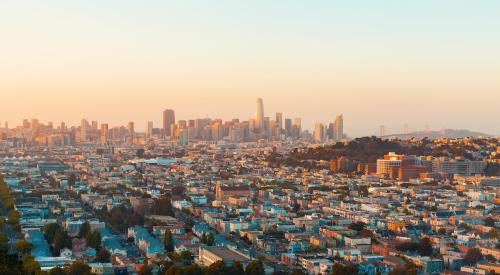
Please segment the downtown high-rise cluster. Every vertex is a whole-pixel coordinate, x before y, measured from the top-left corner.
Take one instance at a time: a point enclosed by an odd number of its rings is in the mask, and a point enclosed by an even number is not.
[[[304,139],[319,142],[333,142],[340,141],[345,138],[343,130],[343,115],[337,115],[332,123],[326,124],[317,123],[312,136],[308,131],[304,131],[302,127],[302,121],[300,117],[284,118],[283,113],[279,112],[275,113],[274,119],[265,115],[263,98],[258,98],[256,102],[256,109],[255,116],[247,120],[234,119],[225,121],[221,119],[201,118],[176,121],[175,110],[167,109],[162,112],[162,124],[157,128],[152,121],[147,121],[145,132],[137,132],[133,121],[128,122],[126,126],[120,126],[110,127],[108,123],[100,123],[82,119],[80,125],[69,127],[63,122],[56,126],[51,122],[44,124],[35,119],[29,120],[25,119],[22,125],[12,129],[7,127],[0,132],[3,138],[11,139],[18,143],[60,146],[78,144],[144,144],[153,140],[173,142],[182,145],[186,145],[190,142],[200,141],[211,142],[225,141],[230,142],[250,142],[262,140],[267,141],[294,140]]]

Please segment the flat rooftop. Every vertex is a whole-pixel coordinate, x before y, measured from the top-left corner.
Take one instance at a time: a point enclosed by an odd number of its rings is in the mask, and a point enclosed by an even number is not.
[[[220,257],[221,258],[226,262],[233,261],[237,261],[241,262],[250,260],[250,258],[239,253],[226,247],[207,247],[206,250]]]

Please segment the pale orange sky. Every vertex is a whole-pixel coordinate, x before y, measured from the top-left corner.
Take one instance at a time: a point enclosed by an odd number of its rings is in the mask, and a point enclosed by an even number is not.
[[[38,118],[43,122],[52,121],[57,124],[62,120],[74,125],[84,118],[117,125],[134,120],[138,129],[143,129],[149,119],[159,126],[163,109],[174,108],[178,119],[203,117],[248,119],[254,115],[256,97],[263,97],[266,116],[274,117],[275,111],[283,112],[285,117],[302,117],[304,125],[311,130],[316,121],[329,123],[337,113],[344,113],[346,132],[352,136],[375,134],[380,124],[386,125],[389,133],[400,132],[406,122],[412,130],[420,130],[428,123],[433,129],[462,128],[500,135],[500,50],[500,38],[496,35],[500,20],[494,11],[500,7],[496,1],[421,1],[417,4],[387,2],[383,8],[368,1],[356,4],[333,1],[319,1],[308,5],[298,1],[290,1],[287,6],[262,0],[244,4],[231,1],[203,2],[152,1],[145,4],[128,1],[93,4],[83,1],[57,1],[20,3],[16,1],[0,2],[0,32],[4,35],[0,47],[0,94],[3,101],[0,121],[8,120],[11,126],[20,124],[23,118]]]

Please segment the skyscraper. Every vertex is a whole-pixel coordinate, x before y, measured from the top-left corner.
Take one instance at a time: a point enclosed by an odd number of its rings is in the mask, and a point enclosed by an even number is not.
[[[82,119],[81,122],[81,133],[80,138],[82,142],[85,142],[87,139],[88,123],[85,119]]]
[[[262,97],[257,99],[256,114],[255,118],[256,122],[256,128],[263,132],[264,128],[264,110]]]
[[[109,139],[109,127],[107,123],[101,123],[101,134],[100,132],[101,139],[101,143],[106,144],[108,143]]]
[[[148,138],[151,138],[153,134],[153,121],[148,121],[147,124],[147,130],[146,134]]]
[[[128,125],[128,134],[130,139],[133,140],[133,139],[135,135],[134,122],[129,122]]]
[[[292,119],[288,118],[286,118],[285,121],[285,133],[287,136],[291,136],[292,134]]]
[[[320,142],[324,141],[325,133],[325,128],[323,124],[321,123],[316,123],[315,126],[314,135],[314,139],[315,141]]]
[[[337,115],[334,122],[334,137],[335,141],[340,141],[344,138],[343,127],[343,115],[341,114],[339,115]]]
[[[283,117],[282,113],[278,112],[276,114],[276,126],[279,130],[283,129]]]
[[[172,125],[176,124],[175,123],[175,114],[174,110],[168,109],[163,112],[163,126],[164,136],[172,136],[173,134],[171,131]]]

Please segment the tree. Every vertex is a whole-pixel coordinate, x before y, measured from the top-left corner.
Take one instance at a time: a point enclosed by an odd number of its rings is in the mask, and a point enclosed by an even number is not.
[[[4,251],[0,251],[0,274],[23,274],[23,269],[22,262],[19,261],[17,255],[11,255],[6,253],[8,252]]]
[[[230,269],[230,271],[231,275],[243,275],[245,274],[243,266],[240,262],[236,261],[234,261]]]
[[[144,264],[140,269],[138,273],[138,275],[153,275],[152,269],[153,267],[146,264]]]
[[[24,274],[35,274],[41,270],[40,265],[35,259],[33,256],[25,256],[23,260],[23,265],[22,263]]]
[[[204,275],[230,275],[229,270],[226,266],[226,263],[223,261],[217,261],[205,269]]]
[[[359,232],[363,230],[366,226],[367,225],[363,222],[354,222],[356,223],[351,223],[348,227],[349,229],[354,230]]]
[[[0,252],[4,252],[5,253],[7,252],[9,248],[9,244],[8,243],[9,239],[7,235],[5,233],[1,232],[0,233]]]
[[[294,269],[291,273],[291,275],[304,275],[304,272],[302,270],[298,269]]]
[[[53,243],[56,233],[60,231],[63,231],[63,229],[59,224],[55,223],[51,223],[44,226],[44,231],[45,239],[46,239],[48,243]]]
[[[171,232],[168,228],[165,233],[164,240],[165,250],[168,252],[172,252],[174,250],[174,246],[173,237]]]
[[[497,230],[493,228],[494,229],[491,229],[488,233],[488,238],[493,239],[499,238],[500,235]]]
[[[97,230],[93,230],[92,232],[88,234],[86,241],[87,246],[91,247],[97,250],[99,250],[101,246],[101,236],[99,231]]]
[[[64,268],[66,274],[77,275],[92,275],[91,270],[91,268],[87,265],[81,262],[77,261],[76,261],[69,265]]]
[[[109,263],[111,258],[111,254],[109,253],[107,249],[103,248],[101,248],[98,252],[96,256],[96,261],[102,263]]]
[[[144,158],[144,156],[145,150],[142,148],[138,149],[137,148],[136,155],[139,159],[140,158]]]
[[[183,273],[185,275],[203,275],[203,269],[199,266],[195,264],[191,265],[189,265],[184,268]]]
[[[265,274],[264,271],[264,267],[262,261],[258,260],[259,261],[253,261],[248,264],[246,269],[245,272],[246,275],[261,275]]]
[[[492,227],[496,226],[495,225],[495,220],[491,217],[486,217],[483,221],[485,226]]]
[[[491,263],[496,263],[497,260],[496,259],[492,254],[487,254],[485,257],[486,260]]]
[[[355,264],[346,264],[345,266],[339,263],[335,263],[333,266],[332,273],[332,275],[343,275],[358,274],[358,266]]]
[[[431,256],[433,253],[433,249],[431,241],[429,238],[425,237],[419,241],[418,248],[419,254],[422,256]]]
[[[54,253],[57,255],[59,255],[61,249],[66,248],[72,249],[72,241],[66,231],[58,231],[55,236],[54,238],[53,245]]]
[[[480,249],[476,248],[472,248],[468,250],[463,260],[463,262],[467,265],[473,265],[480,261],[484,259],[483,255],[481,253]]]
[[[165,273],[165,275],[184,275],[183,273],[183,269],[177,265],[174,265],[170,267]]]
[[[13,209],[11,209],[8,213],[8,222],[10,225],[14,225],[19,223],[19,220],[20,216],[19,212]]]
[[[53,268],[49,271],[49,275],[66,275],[66,273],[63,268],[59,267],[55,267]]]
[[[212,246],[213,245],[215,241],[214,234],[210,232],[207,236],[206,239],[206,244],[210,246]]]
[[[79,238],[87,238],[88,235],[91,231],[90,223],[87,221],[85,221],[80,227],[78,235]]]
[[[74,186],[74,185],[76,182],[76,175],[72,173],[71,173],[68,178],[68,186]]]
[[[14,249],[19,253],[22,255],[26,255],[30,253],[32,249],[32,244],[24,240],[18,240],[14,245]]]
[[[364,229],[360,231],[360,237],[365,238],[373,238],[374,236],[373,231],[365,229]]]

